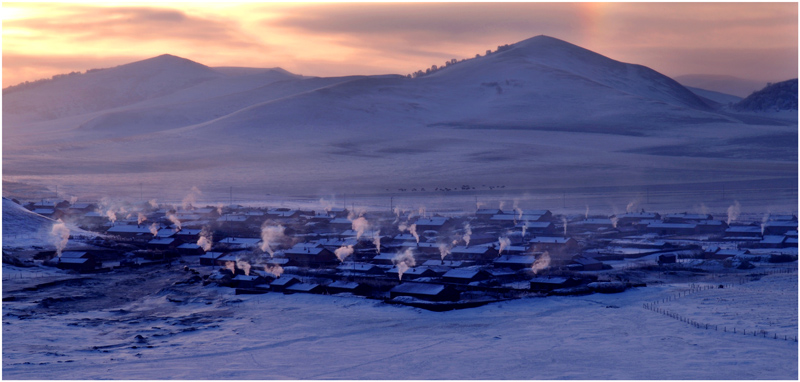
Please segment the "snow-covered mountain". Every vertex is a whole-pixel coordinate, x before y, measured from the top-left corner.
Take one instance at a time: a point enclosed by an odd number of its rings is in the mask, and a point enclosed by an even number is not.
[[[761,111],[759,112],[790,110],[798,111],[798,79],[793,79],[769,85],[762,89],[752,94],[734,106],[735,110],[748,111]]]
[[[697,181],[708,177],[699,158],[755,158],[762,147],[733,147],[713,139],[744,139],[755,134],[797,134],[784,123],[721,112],[674,80],[642,65],[623,63],[549,36],[537,36],[473,59],[463,60],[415,78],[398,75],[332,77],[303,77],[280,69],[214,68],[169,55],[20,88],[4,93],[4,177],[22,182],[74,184],[93,189],[110,187],[118,191],[135,182],[173,185],[187,189],[194,185],[253,184],[254,191],[282,186],[282,192],[331,190],[352,187],[364,190],[395,190],[413,181],[433,189],[441,183],[516,183],[518,187],[540,186],[542,177],[566,187],[590,184],[690,181],[680,171],[690,171]],[[796,149],[777,150],[780,162],[796,157]],[[740,166],[731,172],[764,173]],[[711,155],[697,148],[711,146],[719,149]],[[747,124],[780,126],[754,130]],[[692,150],[662,150],[687,144]],[[461,173],[462,180],[442,176]]]

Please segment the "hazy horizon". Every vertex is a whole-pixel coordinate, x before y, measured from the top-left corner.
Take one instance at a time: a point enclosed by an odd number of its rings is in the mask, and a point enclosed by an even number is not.
[[[295,3],[201,4],[173,3],[159,4],[131,3],[127,4],[3,3],[3,87],[64,73],[117,66],[168,53],[210,66],[279,67],[297,74],[319,76],[406,74],[452,59],[470,58],[491,49],[542,34],[558,38],[621,61],[644,65],[672,77],[695,74],[727,75],[744,79],[773,82],[797,77],[797,3],[579,3],[369,3],[349,4],[337,3],[299,4]]]

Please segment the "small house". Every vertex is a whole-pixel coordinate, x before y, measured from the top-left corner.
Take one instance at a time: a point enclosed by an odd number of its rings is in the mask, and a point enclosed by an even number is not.
[[[325,287],[319,284],[311,283],[297,283],[287,287],[282,291],[285,293],[299,293],[322,294],[326,292]]]
[[[276,279],[270,283],[270,290],[279,292],[283,292],[287,288],[293,285],[297,284],[301,282],[297,277],[293,276],[287,276],[285,275]]]
[[[427,267],[420,266],[418,267],[412,267],[403,272],[401,280],[413,280],[418,278],[427,277],[437,277],[438,275],[435,271]],[[395,266],[386,271],[386,275],[393,278],[396,277],[400,278],[399,273],[399,269]]]
[[[497,249],[487,246],[456,246],[451,249],[449,256],[454,260],[467,260],[474,261],[478,263],[487,263],[493,261],[498,255]]]
[[[234,286],[238,288],[253,288],[259,285],[266,284],[267,280],[263,277],[257,274],[255,275],[236,275],[232,281]]]
[[[420,283],[405,282],[398,285],[390,290],[390,297],[394,298],[402,296],[406,296],[429,301],[458,301],[460,298],[460,293],[453,288],[447,285]]]
[[[459,269],[454,269],[446,273],[442,277],[442,281],[453,283],[467,284],[473,282],[481,281],[489,279],[492,276],[487,272],[480,269],[466,269],[463,268]]]
[[[498,268],[508,268],[516,270],[522,269],[531,268],[536,259],[536,256],[509,255],[500,256],[493,261],[493,265]]]
[[[350,282],[339,280],[327,285],[327,289],[329,293],[333,294],[342,293],[350,293],[354,295],[366,296],[370,294],[372,289],[367,285],[354,282]]]
[[[533,291],[551,291],[557,289],[567,288],[579,285],[580,281],[572,278],[556,277],[537,277],[530,280],[530,289]]]
[[[202,265],[207,265],[211,266],[216,265],[216,261],[219,257],[223,256],[223,252],[207,252],[207,253],[200,255],[199,261],[201,266]]]

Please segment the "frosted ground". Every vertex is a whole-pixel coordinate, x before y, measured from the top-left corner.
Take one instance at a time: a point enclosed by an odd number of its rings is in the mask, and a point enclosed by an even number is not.
[[[643,308],[643,302],[664,299],[690,289],[688,284],[659,284],[611,295],[533,298],[497,303],[478,308],[438,313],[351,297],[276,294],[235,296],[232,289],[181,285],[128,302],[104,296],[101,305],[86,303],[53,302],[47,309],[30,302],[4,303],[3,334],[3,377],[9,379],[115,378],[145,379],[495,379],[797,379],[798,342],[740,334],[742,328],[797,334],[797,273],[750,277],[746,283],[723,289],[712,289],[689,295],[675,307],[694,320],[739,327],[739,334],[698,328]],[[24,275],[25,270],[4,265],[4,296],[31,284],[64,277],[50,274]],[[155,287],[187,277],[177,266],[134,284],[135,276],[111,279],[129,286],[134,297],[149,279]],[[87,295],[97,290],[88,283],[62,288],[65,295],[80,289]],[[743,274],[713,279],[702,285],[739,281]],[[706,307],[703,302],[709,300],[737,301]],[[767,291],[770,305],[761,304]]]

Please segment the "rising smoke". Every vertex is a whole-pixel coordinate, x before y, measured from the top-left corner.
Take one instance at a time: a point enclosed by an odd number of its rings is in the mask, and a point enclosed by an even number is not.
[[[381,239],[380,234],[380,230],[376,230],[378,231],[374,231],[373,238],[373,244],[375,245],[377,253],[380,254],[380,245]]]
[[[60,219],[52,226],[51,230],[50,235],[56,248],[57,255],[60,257],[63,250],[66,246],[68,242],[70,234],[70,230],[66,226],[64,222]]]
[[[196,186],[193,186],[187,195],[183,198],[182,203],[182,208],[185,210],[192,208],[194,204],[196,204],[197,197],[203,194]]]
[[[442,260],[444,260],[447,255],[450,254],[451,247],[446,244],[442,243],[438,245],[438,247],[440,254]]]
[[[212,233],[208,231],[207,227],[204,227],[196,244],[201,247],[206,253],[211,250],[213,244],[212,237]]]
[[[267,221],[261,226],[261,237],[262,241],[261,248],[262,252],[268,252],[270,256],[274,256],[274,252],[269,243],[276,243],[284,239],[285,237],[284,233],[285,229],[282,225],[275,226],[271,226]]]
[[[730,225],[730,223],[734,221],[738,218],[741,213],[741,206],[739,202],[735,201],[734,205],[729,206],[727,210],[727,224]]]
[[[147,220],[146,216],[143,213],[139,212],[138,211],[137,225],[139,225],[143,223],[143,222]]]
[[[469,246],[469,244],[471,237],[472,231],[470,226],[469,223],[465,223],[464,228],[464,232],[465,232],[462,238],[467,246]]]
[[[151,224],[149,228],[150,232],[154,237],[158,236],[158,226],[155,222]]]
[[[353,254],[354,250],[352,245],[346,245],[348,246],[343,246],[338,248],[335,250],[335,254],[339,261],[343,263],[346,258]]]
[[[174,225],[174,228],[176,232],[181,230],[182,228],[181,222],[177,217],[176,215],[169,211],[166,215],[167,219]]]
[[[356,231],[357,236],[356,239],[358,240],[364,233],[369,227],[369,224],[367,220],[363,217],[358,217],[357,219],[353,220],[351,225],[353,230]]]
[[[399,253],[395,256],[392,259],[393,264],[397,267],[399,279],[401,280],[404,273],[410,268],[416,266],[416,262],[414,256],[412,248],[408,248],[403,252]]]
[[[538,274],[541,271],[549,267],[551,259],[550,258],[549,253],[546,251],[536,259],[532,265],[531,269],[534,274]]]
[[[511,245],[511,240],[507,237],[500,237],[498,241],[499,241],[499,250],[498,255],[502,253],[507,247]]]

